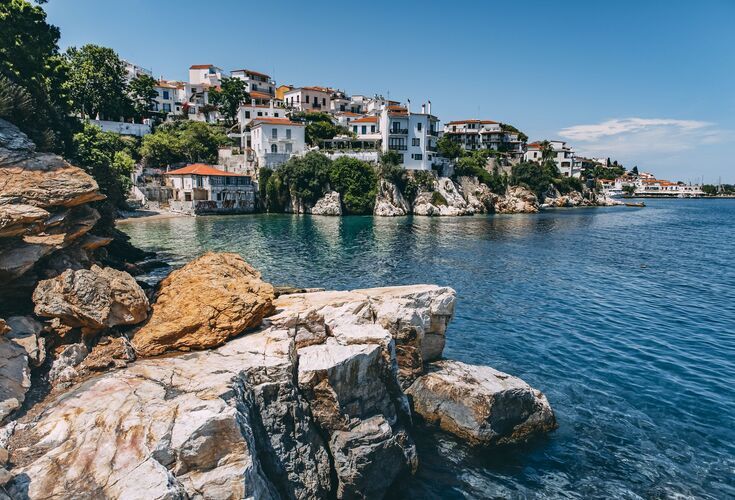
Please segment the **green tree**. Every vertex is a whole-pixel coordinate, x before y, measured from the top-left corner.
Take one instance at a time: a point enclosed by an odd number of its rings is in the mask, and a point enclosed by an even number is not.
[[[622,187],[622,189],[625,194],[629,196],[633,196],[635,194],[636,190],[636,186],[632,184],[627,184]]]
[[[303,156],[293,157],[279,167],[277,173],[287,188],[290,195],[307,203],[312,204],[322,197],[326,190],[329,182],[329,174],[331,167],[331,160],[321,153],[313,151]]]
[[[141,155],[144,162],[148,167],[161,168],[174,164],[188,162],[216,163],[220,146],[228,145],[231,141],[220,127],[202,122],[185,120],[161,124],[153,134],[146,135],[142,140]]]
[[[558,176],[559,173],[553,161],[545,161],[541,163],[533,162],[521,162],[512,167],[511,176],[511,183],[514,185],[523,185],[533,191],[537,196],[541,197],[542,195],[554,181]]]
[[[222,81],[220,89],[214,89],[209,92],[209,102],[216,107],[224,118],[227,125],[231,126],[235,123],[240,105],[250,99],[250,95],[246,90],[245,82],[237,78],[228,78],[224,77]]]
[[[139,120],[145,117],[151,111],[158,96],[156,88],[157,81],[148,75],[142,74],[131,80],[128,86],[128,91],[136,117]]]
[[[292,120],[302,121],[306,123],[305,132],[305,141],[312,146],[318,145],[320,141],[331,139],[338,135],[351,135],[351,132],[345,127],[337,125],[332,121],[332,117],[328,113],[310,112],[298,112],[291,115]]]
[[[340,157],[332,162],[329,175],[329,180],[332,188],[340,193],[347,213],[352,214],[369,214],[373,211],[376,193],[377,176],[373,167],[366,162],[351,157]]]
[[[70,47],[65,54],[69,62],[69,76],[65,84],[71,98],[73,109],[84,117],[118,120],[131,110],[132,105],[127,94],[124,65],[113,49],[90,44],[86,44],[80,48]]]
[[[701,188],[705,195],[710,196],[716,196],[718,192],[718,187],[715,185],[708,184],[704,184]]]
[[[514,133],[518,134],[519,140],[524,143],[528,141],[528,136],[515,127],[509,124],[501,123],[500,126],[502,131],[509,133]]]
[[[127,195],[131,186],[130,176],[134,170],[133,151],[138,147],[134,138],[127,138],[111,132],[104,132],[97,126],[86,124],[81,132],[74,135],[74,151],[72,161],[83,168],[94,177],[98,184],[101,192],[107,196],[107,202],[112,206],[118,208],[125,208]]]
[[[445,135],[438,139],[436,144],[437,152],[442,156],[449,159],[455,159],[462,155],[462,149],[460,145],[456,142],[452,140],[449,136]]]
[[[63,85],[68,73],[66,61],[58,52],[59,29],[46,23],[46,15],[42,8],[24,0],[1,0],[0,5],[0,116],[14,123],[34,141],[40,150],[61,152],[68,155],[72,149],[72,134],[82,128],[79,121],[69,115],[68,95]]]

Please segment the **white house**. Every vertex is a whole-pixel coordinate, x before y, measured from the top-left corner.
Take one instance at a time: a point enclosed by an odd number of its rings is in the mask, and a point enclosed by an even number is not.
[[[150,76],[152,77],[152,72],[149,70],[128,61],[123,59],[122,62],[124,65],[125,73],[125,77],[127,81],[129,81],[143,75]]]
[[[252,148],[251,131],[251,124],[253,120],[260,118],[286,118],[286,109],[275,106],[275,102],[272,98],[267,105],[263,105],[251,103],[241,105],[238,110],[237,119],[239,127],[239,133],[231,133],[230,137],[239,141],[240,147],[244,150]]]
[[[448,122],[444,127],[444,134],[463,148],[468,151],[486,149],[490,149],[508,152],[514,157],[519,159],[523,154],[523,141],[521,141],[518,133],[504,130],[500,122],[489,120],[469,119],[471,120],[460,120]]]
[[[329,112],[331,108],[331,90],[324,87],[304,87],[294,88],[284,93],[284,101],[287,107],[300,111]]]
[[[186,103],[185,104],[188,108],[189,117],[193,120],[215,122],[218,117],[218,113],[214,112],[203,113],[203,108],[209,104],[208,92],[212,88],[217,88],[221,85],[222,73],[221,69],[213,65],[206,64],[204,65],[192,65],[189,70],[189,81],[185,86]]]
[[[401,164],[405,169],[418,170],[431,170],[437,156],[436,151],[436,142],[438,138],[438,125],[439,119],[431,114],[431,103],[422,106],[420,113],[411,112],[409,100],[408,106],[392,105],[385,106],[381,112],[378,126],[382,140],[382,151],[396,151],[400,157]]]
[[[351,123],[354,120],[362,117],[363,115],[355,113],[348,111],[343,112],[335,112],[333,115],[334,119],[338,125],[344,126],[350,130],[352,130]]]
[[[380,125],[380,118],[377,116],[364,116],[352,120],[349,126],[351,131],[356,135],[358,139],[382,139],[379,127]]]
[[[275,96],[276,83],[269,75],[255,71],[246,69],[244,69],[231,71],[231,77],[241,79],[245,84],[246,92],[257,92],[267,94],[272,97],[271,98]]]
[[[552,149],[553,155],[552,157],[562,175],[568,177],[581,177],[582,168],[580,163],[575,160],[575,151],[563,141],[548,141]],[[537,141],[527,145],[527,150],[524,155],[524,161],[542,162],[543,154],[543,146],[541,142]]]
[[[299,154],[305,151],[306,147],[305,140],[305,126],[301,123],[294,122],[287,118],[262,118],[253,119],[250,124],[252,149],[257,159],[257,166],[273,168],[285,162],[294,154]]]
[[[210,165],[200,164],[194,164],[165,173],[166,182],[172,189],[172,198],[169,203],[172,210],[195,214],[202,213],[243,212],[249,212],[254,210],[255,202],[255,190],[250,176],[227,172]]]
[[[154,104],[154,111],[159,111],[168,114],[177,114],[181,113],[182,106],[186,99],[186,84],[183,82],[159,80],[155,86],[155,89],[158,94]]]
[[[222,73],[222,69],[210,64],[205,64],[203,65],[192,65],[189,69],[189,83],[193,85],[200,85],[217,86],[221,85]]]

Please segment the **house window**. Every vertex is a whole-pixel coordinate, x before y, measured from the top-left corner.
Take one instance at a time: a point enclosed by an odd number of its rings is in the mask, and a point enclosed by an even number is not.
[[[278,137],[278,130],[275,128],[273,128],[272,131],[272,139],[277,139]]]
[[[263,115],[263,114],[260,110],[258,113],[257,111],[257,116],[262,117]]]
[[[271,145],[271,153],[277,153],[277,146],[278,145],[275,144]]]
[[[367,132],[367,126],[362,126],[361,128],[361,132],[362,134],[366,134]]]
[[[163,99],[165,100],[169,100],[170,98],[170,94],[168,90],[164,90],[163,93]]]
[[[163,111],[166,112],[170,112],[171,110],[171,105],[167,103],[164,103],[163,106]]]
[[[358,132],[358,126],[353,126],[353,131],[356,135]]]
[[[371,128],[371,133],[375,133],[376,129],[375,125],[372,125]]]
[[[412,154],[412,158],[416,160],[422,160],[423,157],[422,154]]]
[[[250,119],[251,115],[251,112],[249,111],[245,111],[245,117],[246,119]]]
[[[326,105],[326,99],[324,98],[322,98],[322,104],[325,105]]]
[[[290,143],[286,143],[285,146],[285,152],[290,154],[291,152],[292,154],[292,144]]]
[[[291,129],[286,129],[286,137],[287,139],[291,139]]]
[[[184,200],[187,201],[191,201],[191,197],[192,198],[191,192],[185,192],[184,196]]]
[[[345,111],[345,105],[343,104],[341,105],[340,106],[340,111],[343,112]]]
[[[417,127],[418,131],[422,131],[422,124],[420,121],[417,125]]]
[[[413,138],[412,141],[412,146],[420,146],[420,139],[418,138]]]
[[[275,112],[274,115],[275,117],[279,117],[279,113],[277,112]]]
[[[310,102],[310,97],[311,96],[307,95],[305,97],[305,102],[308,103]]]

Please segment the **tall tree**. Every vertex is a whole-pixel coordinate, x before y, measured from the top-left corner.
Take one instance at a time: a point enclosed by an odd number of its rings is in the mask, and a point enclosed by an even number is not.
[[[237,78],[228,78],[224,77],[222,81],[220,89],[214,89],[209,92],[209,102],[217,107],[218,110],[224,118],[227,125],[233,125],[237,117],[238,110],[241,104],[250,99],[249,93],[246,90],[245,83],[241,80]]]
[[[62,85],[67,76],[67,65],[65,59],[59,54],[57,45],[60,34],[58,28],[47,23],[45,13],[42,8],[24,0],[1,0],[0,5],[0,117],[10,120],[30,136],[40,149],[68,153],[71,148],[73,131],[80,129],[79,121],[69,116],[68,95]]]
[[[127,93],[127,88],[124,65],[113,49],[89,44],[80,48],[70,47],[65,54],[69,62],[69,77],[66,83],[66,87],[69,91],[74,111],[81,113],[83,117],[87,117],[118,120],[130,110],[131,105]]]
[[[129,97],[131,99],[136,118],[141,119],[145,117],[147,113],[151,111],[158,96],[158,92],[155,88],[157,81],[150,76],[143,74],[132,79],[128,86]]]

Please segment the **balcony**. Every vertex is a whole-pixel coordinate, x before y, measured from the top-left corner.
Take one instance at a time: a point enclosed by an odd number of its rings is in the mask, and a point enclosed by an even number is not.
[[[430,152],[435,152],[437,151],[437,147],[435,146],[428,146],[427,145],[426,150]]]
[[[438,137],[438,131],[429,129],[428,131],[427,129],[427,135],[429,136]]]
[[[389,130],[389,133],[393,135],[407,135],[408,133],[408,129],[393,128]]]
[[[406,151],[407,149],[407,145],[401,144],[395,145],[397,144],[389,144],[388,148],[390,149],[388,150],[401,151]]]
[[[311,105],[313,109],[321,109],[322,107],[322,105],[318,103],[312,103],[312,105]]]

